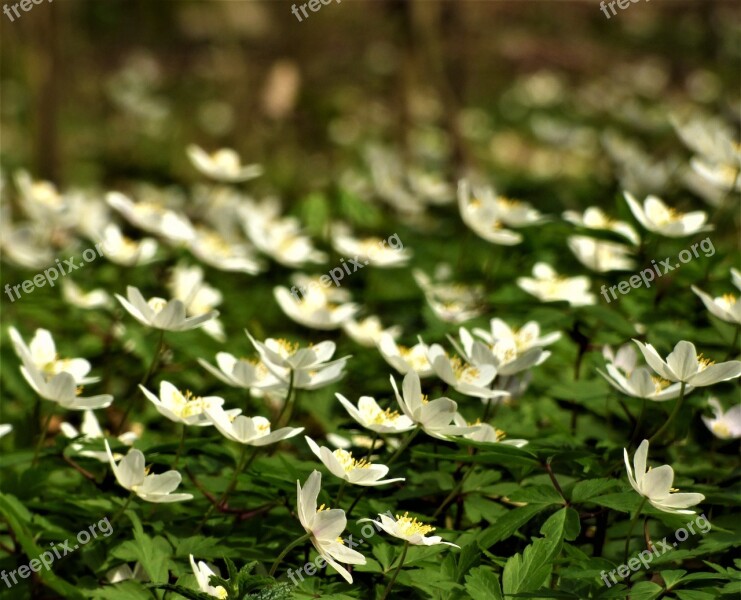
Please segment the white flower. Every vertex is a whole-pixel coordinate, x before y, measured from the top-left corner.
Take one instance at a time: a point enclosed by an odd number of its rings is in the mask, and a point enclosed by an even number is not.
[[[721,439],[736,439],[741,438],[741,404],[737,404],[725,412],[719,401],[715,398],[709,398],[708,403],[712,408],[714,414],[713,418],[702,416],[701,418],[709,430],[717,437]]]
[[[271,425],[269,420],[263,417],[253,417],[239,416],[235,417],[222,409],[220,405],[213,405],[204,409],[205,413],[213,424],[226,438],[239,443],[254,446],[263,446],[279,442],[299,434],[305,429],[286,427],[271,432]]]
[[[34,367],[47,379],[64,372],[69,373],[77,384],[82,385],[99,381],[98,377],[87,377],[91,367],[89,362],[83,358],[67,359],[60,359],[57,353],[54,340],[50,332],[45,329],[37,329],[28,347],[18,331],[12,325],[8,330],[16,353],[24,365]]]
[[[497,368],[492,364],[484,364],[476,366],[464,363],[460,358],[449,356],[442,346],[433,343],[428,352],[428,359],[438,377],[457,391],[464,395],[481,398],[495,398],[507,396],[508,394],[499,390],[493,390],[488,387],[497,375]]]
[[[199,587],[200,591],[214,597],[224,600],[228,598],[228,594],[223,586],[212,586],[209,582],[212,575],[220,575],[202,561],[196,563],[192,554],[188,556]]]
[[[127,286],[127,299],[118,294],[114,295],[127,311],[138,321],[143,325],[157,329],[169,331],[184,331],[194,329],[201,326],[209,320],[215,318],[219,312],[214,310],[204,314],[186,318],[186,307],[182,300],[176,299],[168,301],[158,297],[154,297],[146,301],[139,290],[132,286]]]
[[[393,326],[387,329],[383,329],[381,322],[378,316],[373,315],[365,318],[359,321],[354,319],[345,320],[342,324],[343,331],[352,339],[361,346],[370,347],[375,347],[379,342],[382,334],[386,334],[390,336],[395,340],[401,333],[401,326]]]
[[[320,555],[349,583],[353,582],[352,575],[337,562],[349,564],[367,564],[364,556],[358,552],[343,545],[340,535],[345,529],[347,521],[344,511],[340,509],[325,509],[323,504],[317,511],[317,500],[321,486],[321,473],[314,470],[307,480],[303,489],[297,480],[297,512],[301,524],[310,537],[312,543]]]
[[[0,438],[4,437],[6,435],[12,431],[13,427],[11,424],[0,424]]]
[[[104,394],[88,397],[81,397],[82,389],[71,373],[65,372],[60,372],[47,380],[41,371],[30,363],[20,367],[21,372],[26,380],[38,395],[47,400],[55,402],[64,408],[74,410],[95,409],[108,407],[113,401],[113,395]]]
[[[461,355],[470,363],[476,366],[493,365],[496,369],[498,375],[505,376],[510,376],[541,364],[552,354],[538,346],[539,326],[534,322],[527,323],[519,332],[512,330],[499,319],[493,319],[491,323],[497,337],[482,329],[473,329],[486,343],[474,339],[464,327],[459,329],[460,346],[452,337],[448,337]],[[543,338],[547,343],[551,343],[560,337],[560,333],[557,332]]]
[[[132,224],[145,231],[159,235],[171,242],[180,243],[187,242],[193,238],[195,234],[193,226],[187,217],[172,210],[167,209],[155,202],[134,202],[129,198],[118,192],[111,192],[106,195],[106,202],[120,213]]]
[[[290,292],[286,287],[278,286],[273,289],[274,297],[285,314],[294,321],[307,327],[322,330],[330,330],[339,328],[358,311],[358,306],[352,303],[340,304],[335,304],[329,301],[326,294],[320,289],[309,284],[309,288],[293,286]],[[320,278],[316,278],[317,283]]]
[[[380,521],[376,521],[366,518],[358,520],[358,522],[371,522],[382,529],[388,534],[403,540],[413,545],[419,545],[430,546],[440,544],[452,546],[456,548],[461,548],[457,545],[443,540],[439,535],[427,536],[427,534],[433,532],[435,528],[417,521],[417,519],[409,517],[406,511],[403,516],[396,515],[395,520],[384,514],[379,514]]]
[[[513,446],[518,448],[527,445],[528,441],[523,439],[513,439],[505,440],[505,432],[501,430],[496,429],[487,423],[482,423],[478,421],[472,424],[467,423],[463,416],[457,413],[454,418],[454,422],[459,426],[464,426],[468,425],[479,428],[477,430],[463,435],[464,438],[481,443],[494,443]]]
[[[698,232],[712,230],[712,226],[704,226],[708,215],[702,211],[697,211],[689,213],[681,213],[667,206],[661,199],[651,195],[646,198],[642,207],[629,192],[624,192],[624,196],[633,214],[645,229],[654,233],[668,237],[684,237],[693,235]]]
[[[690,160],[690,167],[703,179],[723,192],[729,192],[732,190],[741,191],[741,165],[732,165],[725,163],[714,163],[695,157]]]
[[[475,190],[472,194],[469,184],[465,179],[458,182],[458,206],[463,222],[480,237],[492,243],[502,245],[516,245],[522,241],[522,235],[518,233],[504,228],[501,214],[492,191],[488,188]]]
[[[597,369],[600,374],[607,380],[609,384],[619,391],[632,397],[647,399],[654,401],[664,401],[677,398],[680,392],[680,383],[672,384],[668,381],[659,377],[652,376],[649,370],[645,367],[639,367],[623,373],[613,364],[608,363],[606,366],[607,374]],[[690,393],[694,388],[690,386],[685,389],[685,393]]]
[[[262,265],[255,255],[252,246],[245,242],[237,243],[231,243],[214,231],[207,230],[199,227],[195,231],[195,235],[188,245],[190,252],[200,260],[210,266],[222,271],[233,272],[241,272],[254,275],[261,271]]]
[[[108,293],[102,289],[97,289],[85,292],[70,279],[65,279],[61,281],[62,295],[63,299],[69,304],[78,308],[84,309],[109,308],[112,306],[112,299]]]
[[[228,148],[221,149],[209,154],[196,145],[188,145],[187,153],[192,163],[200,172],[217,181],[230,182],[240,182],[255,178],[263,174],[263,169],[259,164],[243,165],[237,152]]]
[[[333,225],[331,235],[332,244],[336,251],[343,256],[357,260],[362,265],[370,265],[380,268],[391,268],[405,266],[411,258],[412,254],[410,250],[402,247],[397,248],[387,245],[388,241],[373,237],[360,239],[353,236],[346,225],[338,223]],[[398,235],[394,234],[395,238],[400,241]]]
[[[427,357],[429,347],[421,341],[410,348],[396,344],[395,339],[387,332],[381,334],[378,342],[377,347],[381,355],[387,363],[402,375],[406,375],[410,370],[415,372],[422,378],[430,376],[435,372]]]
[[[286,389],[286,384],[271,373],[262,361],[258,360],[238,359],[234,356],[225,352],[219,352],[216,356],[217,368],[199,358],[198,363],[205,368],[217,378],[228,385],[245,389],[253,388],[274,391]]]
[[[328,448],[318,446],[310,437],[304,436],[311,450],[322,462],[333,475],[354,485],[369,486],[376,486],[405,480],[404,478],[382,479],[389,473],[389,467],[379,464],[372,464],[364,459],[358,460],[353,458],[351,452],[344,449],[338,449],[333,452]]]
[[[574,306],[594,305],[597,299],[589,290],[591,282],[587,276],[566,277],[560,276],[551,266],[540,261],[533,268],[533,278],[521,277],[517,279],[517,285],[526,292],[535,296],[544,302],[565,301]]]
[[[402,387],[403,395],[400,395],[392,375],[390,379],[398,403],[404,414],[411,420],[422,428],[428,435],[441,439],[447,439],[447,436],[462,435],[475,431],[478,427],[462,427],[450,424],[457,412],[457,403],[448,398],[439,398],[430,402],[421,392],[420,379],[414,371],[410,371],[404,378]]]
[[[415,424],[409,417],[389,409],[384,410],[379,406],[374,398],[367,396],[360,397],[357,408],[341,394],[337,393],[336,396],[340,402],[350,415],[354,419],[361,425],[366,428],[377,433],[384,434],[392,433],[393,434],[406,432],[414,428]]]
[[[566,220],[575,225],[589,229],[611,231],[620,235],[629,240],[632,244],[637,245],[640,243],[640,239],[634,228],[625,222],[611,219],[598,207],[588,207],[582,215],[575,211],[565,211],[562,216]]]
[[[685,341],[678,342],[665,361],[660,357],[654,347],[650,344],[644,344],[634,339],[650,367],[662,377],[667,380],[674,382],[682,382],[695,387],[707,386],[739,377],[741,373],[741,361],[729,361],[717,364],[697,354],[695,346],[691,342]]]
[[[647,471],[647,457],[649,446],[648,440],[643,440],[634,456],[632,470],[630,463],[627,449],[624,449],[624,459],[627,473],[630,484],[636,492],[648,500],[651,505],[661,511],[678,514],[694,514],[696,511],[686,509],[704,500],[704,495],[697,493],[677,493],[672,487],[674,473],[671,466],[665,465]]]
[[[168,285],[173,298],[182,301],[185,306],[186,314],[191,317],[209,314],[222,302],[222,295],[220,291],[207,284],[203,279],[203,270],[198,266],[178,266],[173,269]],[[212,318],[202,326],[202,330],[218,341],[224,341],[225,337],[222,324],[218,319]]]
[[[280,207],[276,204],[269,203],[264,206],[257,206],[246,200],[239,210],[239,216],[246,234],[252,243],[262,252],[271,257],[282,265],[293,268],[300,267],[307,263],[323,263],[327,258],[326,254],[315,249],[310,238],[302,234],[300,222],[294,217],[279,217]]]
[[[724,321],[732,323],[741,324],[741,303],[735,295],[729,293],[714,298],[693,285],[691,289],[702,301],[708,311],[716,317]]]
[[[117,465],[107,440],[104,440],[108,459],[117,481],[123,488],[135,493],[142,500],[155,503],[169,503],[189,500],[193,498],[192,494],[186,493],[172,493],[180,485],[182,478],[179,472],[171,470],[159,475],[150,475],[145,467],[145,456],[140,450],[132,449]]]
[[[128,565],[124,563],[106,572],[106,580],[111,584],[129,580],[135,580],[144,582],[149,581],[149,577],[146,572],[146,571],[140,562],[136,562],[133,569]]]
[[[149,238],[145,238],[138,241],[131,240],[123,235],[119,227],[114,224],[108,224],[103,231],[102,235],[98,240],[103,249],[103,255],[111,261],[119,265],[126,266],[136,266],[146,264],[152,261],[156,253],[158,246],[156,240]]]
[[[221,398],[216,396],[200,397],[193,396],[188,390],[184,395],[173,384],[163,380],[160,385],[159,398],[143,386],[138,386],[146,397],[155,407],[159,413],[174,422],[187,425],[208,426],[212,424],[204,411],[208,408],[216,406],[221,407],[225,401]],[[225,412],[229,417],[241,414],[241,409],[232,409]]]
[[[292,375],[294,388],[299,389],[313,390],[336,382],[344,376],[344,369],[349,356],[334,360],[330,360],[337,346],[331,341],[324,341],[306,348],[300,348],[298,343],[291,343],[284,339],[275,339],[269,338],[262,342],[257,342],[248,332],[247,334],[265,365],[280,381],[289,382]]]
[[[434,283],[427,274],[417,269],[412,271],[413,277],[422,290],[429,305],[437,317],[446,322],[459,323],[469,320],[483,313],[483,288],[479,286],[469,286],[445,281],[448,277],[447,270],[443,265],[443,269],[438,269]]]
[[[65,421],[60,424],[60,428],[65,437],[72,439],[82,435],[84,441],[100,439],[104,438],[104,434],[98,422],[94,412],[91,410],[85,410],[83,414],[83,420],[79,431],[73,426]],[[75,442],[71,444],[71,448],[81,456],[93,458],[101,462],[106,462],[108,459],[106,451],[84,450],[83,444]],[[132,431],[121,434],[117,439],[125,445],[130,446],[138,439],[138,435]],[[119,459],[123,456],[119,454],[114,454],[114,459]]]
[[[586,236],[570,236],[567,240],[567,244],[572,252],[583,265],[596,272],[606,272],[618,270],[632,270],[636,264],[629,258],[631,251],[629,247],[615,242],[599,240]]]

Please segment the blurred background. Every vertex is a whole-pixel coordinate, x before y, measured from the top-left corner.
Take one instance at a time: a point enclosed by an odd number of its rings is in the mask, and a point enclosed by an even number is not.
[[[266,164],[266,175],[253,185],[256,193],[278,191],[288,204],[312,191],[342,189],[361,193],[364,181],[357,173],[370,172],[376,183],[400,166],[434,173],[449,183],[471,170],[493,176],[499,186],[546,208],[559,193],[552,185],[565,179],[578,182],[566,195],[593,195],[619,185],[637,192],[666,192],[677,180],[675,169],[684,153],[669,118],[703,111],[739,128],[739,2],[730,1],[638,1],[607,20],[597,2],[513,1],[332,1],[300,21],[291,13],[291,1],[59,0],[39,4],[12,21],[2,14],[1,162],[6,174],[20,168],[59,185],[110,188],[141,179],[161,185],[199,181],[185,154],[186,144],[197,143],[210,150],[227,145],[238,150],[245,161]],[[572,203],[575,199],[561,196],[559,206]],[[421,177],[418,185],[436,184]]]

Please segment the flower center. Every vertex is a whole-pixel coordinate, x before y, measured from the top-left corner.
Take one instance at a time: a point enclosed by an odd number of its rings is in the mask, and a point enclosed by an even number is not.
[[[370,468],[371,464],[364,459],[358,461],[352,457],[352,453],[342,449],[336,449],[333,453],[346,473],[350,472],[356,469]]]
[[[424,524],[420,522],[415,518],[410,518],[407,511],[403,516],[396,515],[396,523],[398,531],[404,536],[409,536],[419,534],[423,536],[435,530],[435,528],[429,525]]]
[[[152,297],[147,303],[149,307],[153,310],[155,314],[159,314],[163,310],[167,304],[167,302],[165,299],[157,297]]]

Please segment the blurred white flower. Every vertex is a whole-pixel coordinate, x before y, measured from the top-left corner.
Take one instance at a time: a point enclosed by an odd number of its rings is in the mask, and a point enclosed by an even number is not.
[[[565,211],[562,215],[565,220],[575,225],[589,229],[611,231],[620,235],[629,240],[632,244],[637,245],[640,243],[640,238],[635,229],[626,222],[614,220],[610,218],[598,207],[589,207],[584,211],[583,215],[575,211]]]
[[[503,439],[507,436],[503,430],[496,429],[489,424],[478,421],[474,423],[467,423],[463,416],[457,413],[454,418],[455,424],[459,426],[467,426],[478,427],[477,430],[463,435],[464,438],[481,443],[486,443],[508,445],[516,447],[522,447],[528,444],[528,441],[523,439]]]
[[[342,329],[348,336],[361,346],[372,348],[377,346],[383,333],[395,340],[401,333],[401,326],[394,326],[384,329],[378,316],[372,315],[361,320],[349,319],[342,323]]]
[[[504,228],[502,214],[493,193],[489,188],[477,189],[472,192],[470,185],[465,179],[458,182],[458,206],[463,222],[480,237],[492,243],[502,245],[518,245],[522,240],[521,234]]]
[[[624,460],[629,481],[634,490],[643,497],[647,499],[650,504],[659,510],[670,513],[679,514],[693,514],[697,511],[685,509],[704,500],[704,495],[697,493],[677,493],[672,487],[674,476],[673,468],[668,465],[663,465],[654,469],[647,469],[647,457],[649,446],[649,440],[643,440],[634,456],[632,470],[630,463],[627,449],[624,449]]]
[[[158,475],[148,474],[149,469],[145,467],[145,457],[141,451],[134,449],[129,450],[128,454],[117,464],[113,456],[107,440],[104,441],[108,459],[117,482],[125,489],[134,493],[143,500],[154,503],[169,503],[189,500],[193,498],[192,494],[186,493],[172,493],[180,484],[182,480],[181,474],[174,469]]]
[[[598,240],[587,236],[570,236],[567,240],[567,244],[574,255],[583,265],[592,270],[600,273],[618,270],[632,270],[635,266],[634,261],[630,258],[631,252],[630,248],[622,244],[609,241]]]
[[[418,376],[423,378],[433,375],[434,370],[428,360],[427,355],[429,349],[427,345],[420,341],[410,348],[396,344],[395,340],[390,333],[384,331],[379,338],[377,345],[378,350],[385,361],[397,371],[400,375],[406,375],[410,370],[416,372]]]
[[[716,188],[724,192],[737,191],[741,191],[741,164],[732,165],[724,163],[714,163],[695,157],[690,160],[690,167],[704,180]]]
[[[103,246],[103,255],[111,261],[119,265],[126,266],[137,266],[146,264],[152,261],[157,251],[158,245],[155,239],[149,238],[144,238],[138,241],[131,240],[123,235],[119,227],[114,224],[108,224],[97,241]]]
[[[157,329],[169,331],[184,331],[194,329],[201,326],[209,320],[218,316],[219,312],[214,310],[207,313],[186,318],[186,307],[182,300],[176,299],[168,301],[158,297],[154,297],[146,301],[139,290],[132,286],[127,286],[127,299],[115,293],[116,298],[133,317],[143,325]]]
[[[412,254],[410,250],[404,248],[397,234],[393,234],[389,239],[396,238],[394,247],[386,240],[374,237],[360,239],[353,236],[348,226],[341,223],[336,223],[332,225],[331,237],[332,245],[338,253],[346,257],[351,257],[366,265],[370,265],[380,268],[389,268],[405,266],[411,258]]]
[[[168,284],[172,297],[183,302],[188,317],[196,317],[216,312],[212,310],[221,303],[223,298],[221,292],[206,283],[203,278],[204,276],[202,268],[198,266],[191,267],[179,265],[172,270],[170,279]],[[211,318],[202,327],[203,331],[218,341],[226,341],[222,323],[217,318]]]
[[[513,331],[499,319],[492,319],[492,329],[497,332],[495,337],[485,330],[473,329],[485,342],[475,340],[465,328],[459,328],[459,334],[460,344],[453,338],[449,336],[450,341],[459,353],[471,364],[477,366],[491,365],[495,367],[498,375],[505,376],[510,376],[541,364],[549,357],[551,353],[542,349],[538,344],[539,326],[534,322],[527,323],[519,332]],[[561,334],[555,333],[542,339],[546,340],[554,335],[558,338]]]
[[[729,293],[714,298],[693,285],[691,289],[702,301],[708,311],[716,317],[722,320],[730,323],[741,324],[741,303],[735,295]]]
[[[363,486],[377,486],[406,480],[404,478],[382,479],[389,473],[389,467],[379,464],[372,464],[364,459],[358,460],[353,458],[352,453],[344,449],[331,450],[325,447],[320,447],[310,437],[304,436],[311,450],[321,461],[333,475],[351,484]]]
[[[187,217],[170,209],[165,208],[157,202],[147,201],[136,203],[122,193],[116,192],[109,192],[106,196],[106,202],[121,214],[133,225],[143,230],[160,236],[174,243],[186,243],[194,238],[195,232],[193,226]]]
[[[331,301],[327,293],[322,289],[318,278],[307,278],[305,286],[293,286],[290,291],[286,287],[278,286],[273,289],[275,299],[285,314],[294,321],[307,327],[322,330],[330,330],[339,328],[359,310],[358,305],[351,303],[337,304]],[[332,284],[326,275],[328,285]]]
[[[443,274],[444,270],[439,269],[434,282],[424,271],[416,269],[412,271],[414,279],[422,290],[429,305],[437,317],[444,321],[458,324],[471,319],[483,313],[483,288],[477,285],[471,286],[449,282]]]
[[[219,149],[210,155],[197,145],[188,145],[187,153],[193,165],[202,173],[215,180],[229,183],[240,182],[255,178],[263,174],[263,169],[259,164],[243,165],[237,152],[228,148]]]
[[[106,291],[101,288],[85,292],[71,280],[64,279],[61,281],[62,295],[63,299],[69,304],[78,308],[84,309],[109,308],[113,306],[112,298]]]
[[[60,425],[60,429],[65,437],[72,439],[82,435],[82,441],[101,439],[105,437],[93,410],[84,410],[82,423],[79,431],[69,423],[63,421]],[[101,462],[108,461],[107,453],[103,451],[85,450],[83,444],[78,442],[71,443],[72,450],[81,456],[93,458]],[[118,436],[117,440],[125,445],[130,446],[140,437],[134,432],[130,431],[122,434]],[[123,456],[119,454],[114,454],[114,459],[119,459]]]
[[[4,437],[6,435],[12,431],[13,427],[11,424],[0,424],[0,438]]]
[[[273,375],[261,360],[250,360],[243,358],[238,359],[234,356],[225,352],[219,352],[216,356],[216,361],[218,368],[213,366],[202,359],[198,359],[198,363],[220,380],[228,385],[245,389],[253,388],[274,391],[286,389],[286,384]]]
[[[654,233],[668,237],[687,237],[699,232],[713,230],[712,226],[704,226],[708,215],[702,211],[688,213],[681,213],[667,206],[662,200],[655,196],[647,196],[642,207],[630,192],[624,192],[624,196],[633,215],[645,229]]]
[[[60,359],[57,353],[54,339],[48,330],[39,328],[35,332],[30,344],[27,346],[20,334],[12,325],[8,330],[15,352],[24,365],[32,367],[37,370],[47,379],[64,372],[69,373],[73,378],[76,384],[82,385],[98,381],[99,377],[87,377],[92,365],[86,360],[81,358],[67,359]]]
[[[481,398],[499,398],[509,395],[499,390],[493,390],[488,387],[497,375],[497,368],[492,364],[484,364],[476,366],[464,363],[459,357],[450,357],[441,345],[433,344],[428,351],[428,359],[438,377],[457,391],[462,394],[469,396]]]
[[[548,264],[539,261],[533,268],[533,277],[521,277],[517,279],[517,284],[520,288],[544,302],[565,301],[574,306],[593,305],[596,301],[596,297],[589,290],[591,283],[590,279],[585,276],[565,277],[560,275]]]
[[[711,398],[707,401],[713,411],[713,418],[703,416],[701,417],[706,426],[714,435],[720,439],[736,439],[741,438],[741,404],[736,404],[725,413],[721,404],[716,398]]]
[[[194,237],[188,242],[188,248],[194,256],[206,264],[219,270],[230,272],[241,272],[254,275],[261,271],[262,265],[255,255],[253,247],[245,242],[236,243],[230,242],[216,232],[199,227],[195,229]]]

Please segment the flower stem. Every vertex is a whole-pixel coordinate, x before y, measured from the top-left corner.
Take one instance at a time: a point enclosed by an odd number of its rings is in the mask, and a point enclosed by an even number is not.
[[[289,385],[284,404],[276,420],[276,428],[282,427],[288,422],[290,421],[292,410],[292,398],[294,390],[294,370],[291,368],[289,380]]]
[[[237,485],[239,476],[253,461],[260,447],[254,447],[252,454],[247,459],[247,445],[242,445],[242,450],[236,464],[232,478],[229,484],[218,501],[212,503],[201,522],[199,529],[206,523],[215,509],[224,507],[229,495],[233,492]]]
[[[160,330],[160,334],[157,347],[151,362],[144,376],[139,385],[146,386],[148,382],[155,370],[155,368],[159,361],[159,357],[164,347],[164,330]],[[134,400],[133,396],[129,401],[126,409],[117,429],[118,434],[122,432],[134,404]]]
[[[337,496],[335,502],[334,501],[335,506],[339,506],[340,503],[343,497],[346,486],[347,481],[343,479],[340,485]]]
[[[628,533],[626,539],[624,551],[624,563],[627,562],[629,550],[629,547],[632,535],[633,530],[636,523],[647,500],[647,498],[643,497],[641,502],[638,507],[635,514],[630,523]]]
[[[462,489],[465,482],[468,477],[473,471],[473,466],[472,464],[468,471],[466,471],[457,484],[432,515],[432,519],[436,519],[439,515],[452,500],[459,494]]]
[[[399,561],[399,563],[392,577],[381,598],[381,600],[386,600],[403,566],[409,545],[409,542],[405,542]]]
[[[647,398],[643,398],[641,407],[638,418],[635,425],[634,431],[631,437],[630,445],[632,446],[638,438],[643,418],[644,418],[647,402]]]
[[[410,432],[410,434],[399,447],[389,460],[385,463],[387,467],[390,466],[407,448],[421,429],[419,425],[415,429]]]
[[[727,355],[725,360],[730,360],[734,355],[736,351],[736,348],[741,330],[741,324],[737,324],[735,328],[734,336],[732,341]]]
[[[306,534],[295,540],[286,547],[277,558],[271,567],[269,574],[272,577],[275,573],[279,565],[285,557],[292,549],[308,540],[311,534],[307,533]]]
[[[135,494],[132,491],[119,511],[111,518],[110,523],[111,528],[120,518],[124,514]]]
[[[186,435],[186,426],[184,422],[181,426],[182,427],[181,431],[180,442],[177,451],[173,467],[173,469],[177,469],[181,455],[183,453]]]
[[[32,462],[32,466],[36,466],[39,456],[42,447],[45,440],[46,436],[53,414],[54,413],[50,412],[45,420],[41,431],[39,435],[39,439],[35,448],[34,454]]]
[[[679,412],[684,399],[686,383],[681,381],[680,387],[680,391],[678,399],[672,412],[668,418],[655,434],[649,439],[649,444],[660,438],[663,433],[667,430]]]

